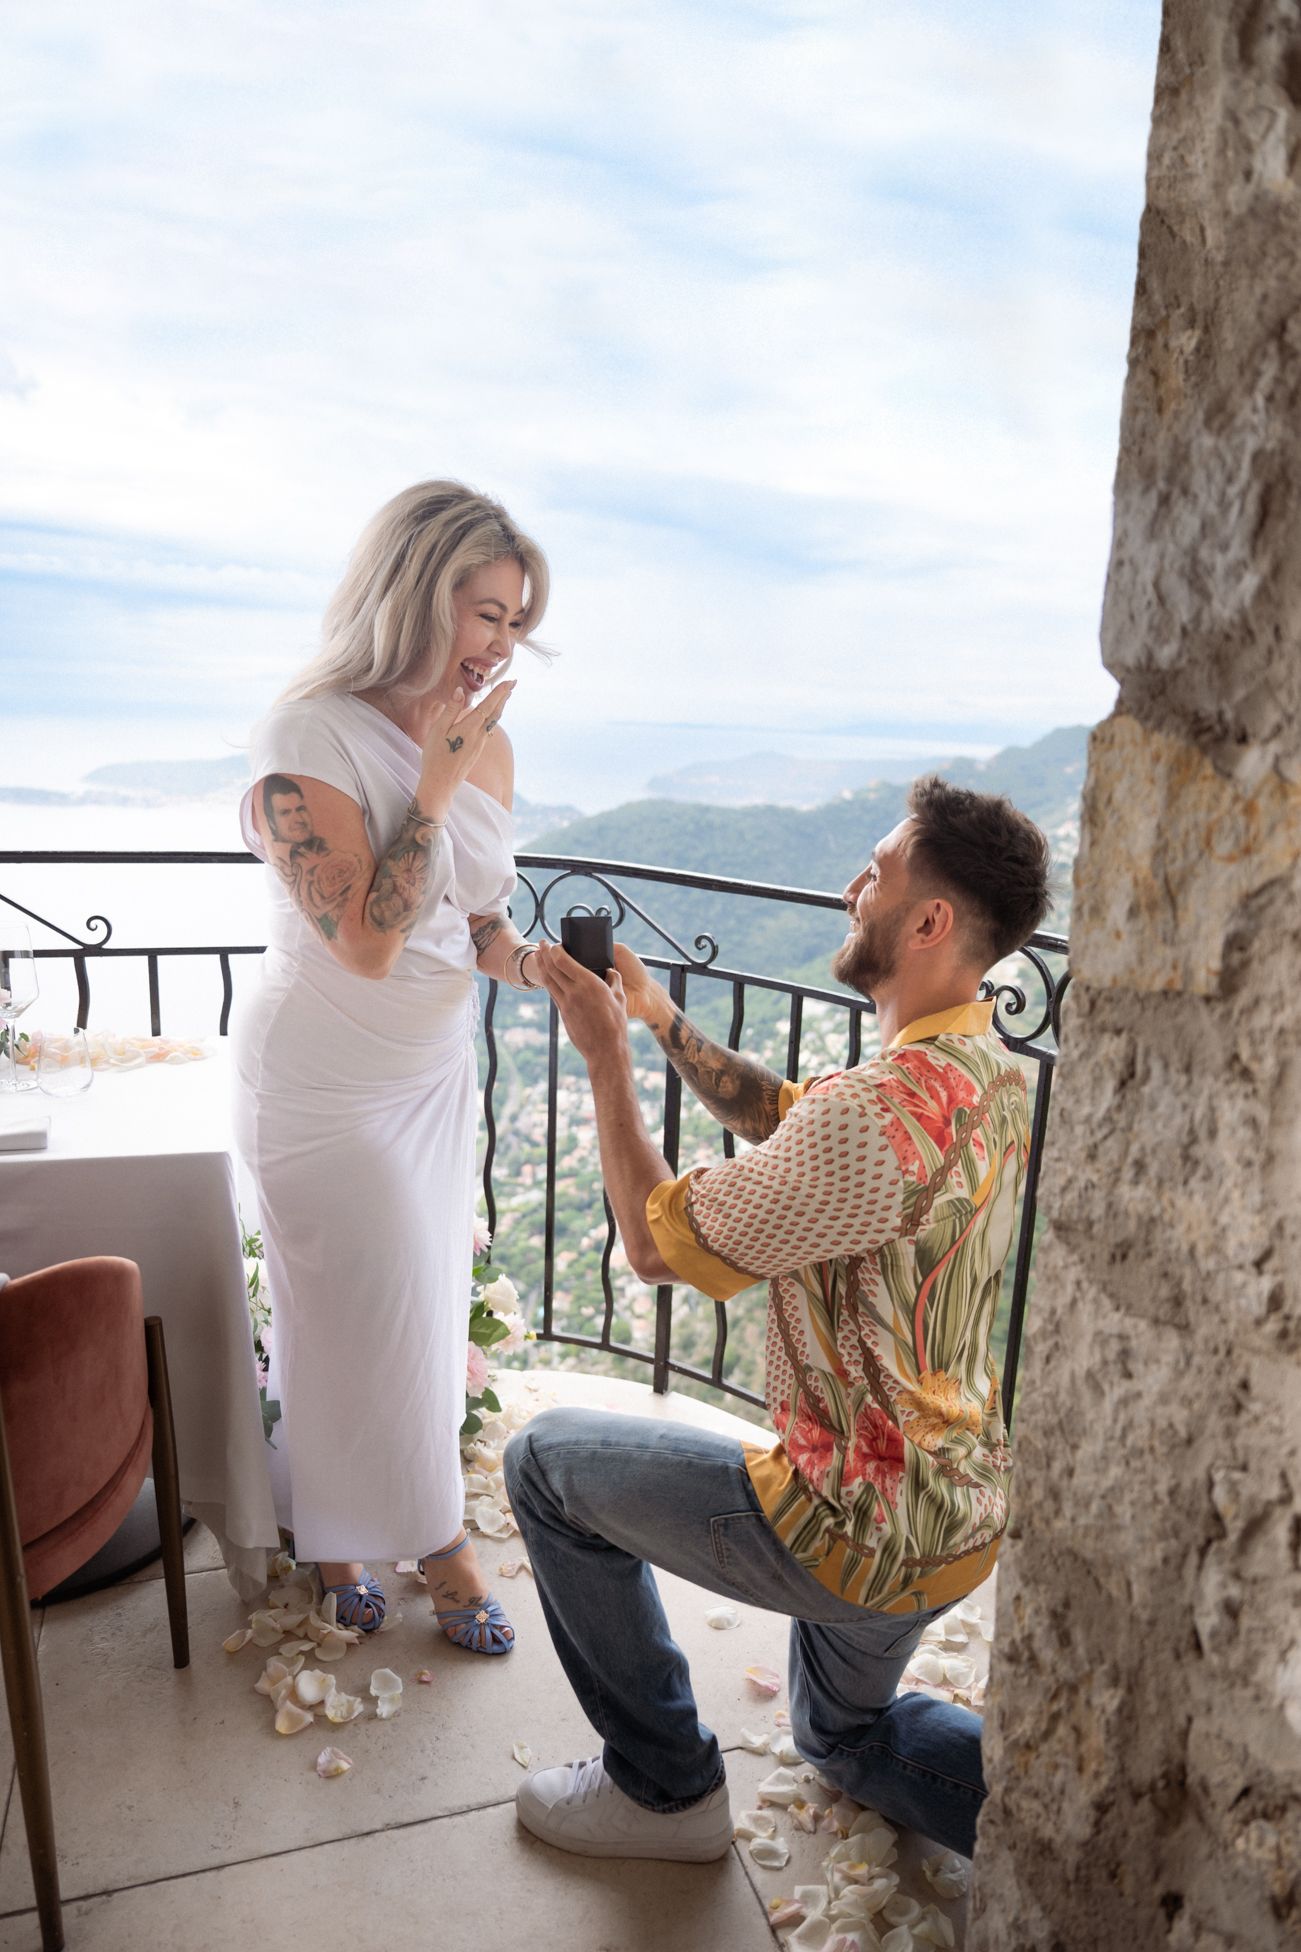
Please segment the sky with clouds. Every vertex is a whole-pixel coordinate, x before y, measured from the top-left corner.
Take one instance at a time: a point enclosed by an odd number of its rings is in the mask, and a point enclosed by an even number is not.
[[[1113,695],[1096,646],[1159,14],[1158,0],[784,0],[473,0],[71,4],[7,8],[0,151],[0,642],[11,709],[88,720],[168,718],[240,733],[312,649],[320,610],[361,525],[382,501],[415,478],[452,474],[498,495],[551,556],[555,596],[542,635],[564,655],[524,675],[511,715],[534,738],[616,719],[819,729],[956,728],[989,740],[1104,714]]]

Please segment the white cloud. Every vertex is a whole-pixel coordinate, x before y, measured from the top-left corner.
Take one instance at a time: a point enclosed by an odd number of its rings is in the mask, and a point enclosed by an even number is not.
[[[223,708],[267,697],[301,653],[302,618],[318,606],[363,519],[408,479],[453,472],[499,494],[553,554],[557,596],[547,632],[567,653],[522,714],[645,713],[648,667],[673,716],[721,717],[756,682],[779,713],[920,716],[1041,724],[1100,713],[1111,693],[1095,647],[1155,29],[1076,10],[843,3],[776,7],[459,0],[430,6],[120,4],[98,15],[56,0],[9,39],[0,252],[12,269],[0,307],[0,517],[59,530],[41,588],[57,638],[58,587],[115,577],[141,606],[113,611],[121,684],[179,699],[188,681],[184,647],[163,650],[183,593],[192,643],[232,631],[232,597],[249,606],[241,653],[222,668]],[[208,660],[193,672],[196,706],[213,695]]]

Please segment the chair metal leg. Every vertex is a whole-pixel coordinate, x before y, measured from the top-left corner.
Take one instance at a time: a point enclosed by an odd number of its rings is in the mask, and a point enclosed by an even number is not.
[[[0,1412],[0,1653],[42,1942],[43,1952],[61,1952],[65,1944],[42,1702],[24,1562],[3,1417]]]
[[[153,1475],[163,1557],[164,1579],[175,1668],[183,1668],[190,1664],[182,1521],[176,1446],[162,1322],[156,1315],[145,1318],[149,1394],[153,1415]]]

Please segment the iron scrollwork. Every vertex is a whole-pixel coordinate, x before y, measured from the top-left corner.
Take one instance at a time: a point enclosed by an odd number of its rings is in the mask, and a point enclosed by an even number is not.
[[[594,883],[610,895],[616,906],[611,925],[617,931],[631,914],[644,923],[691,969],[699,971],[710,968],[719,956],[719,945],[711,934],[702,932],[693,939],[694,954],[682,944],[635,900],[594,868],[566,868],[555,875],[540,891],[524,870],[518,872],[519,887],[527,889],[533,910],[526,920],[512,908],[512,919],[526,936],[539,927],[551,942],[559,942],[560,934],[549,913],[549,905],[558,888],[567,882]]]
[[[0,894],[0,903],[17,911],[39,926],[58,936],[78,950],[92,950],[104,948],[111,939],[113,931],[111,922],[104,916],[97,914],[89,916],[83,925],[92,939],[84,939],[73,934],[39,914],[27,908],[12,897]],[[98,940],[94,939],[97,929],[103,929],[103,935]]]

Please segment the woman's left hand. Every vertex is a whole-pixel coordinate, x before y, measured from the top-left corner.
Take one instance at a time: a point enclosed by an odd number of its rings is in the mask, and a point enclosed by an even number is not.
[[[547,989],[555,1001],[572,1044],[589,1064],[596,1058],[627,1043],[627,1012],[622,981],[617,971],[609,971],[604,981],[578,963],[559,945],[542,944],[529,962],[528,974]]]

